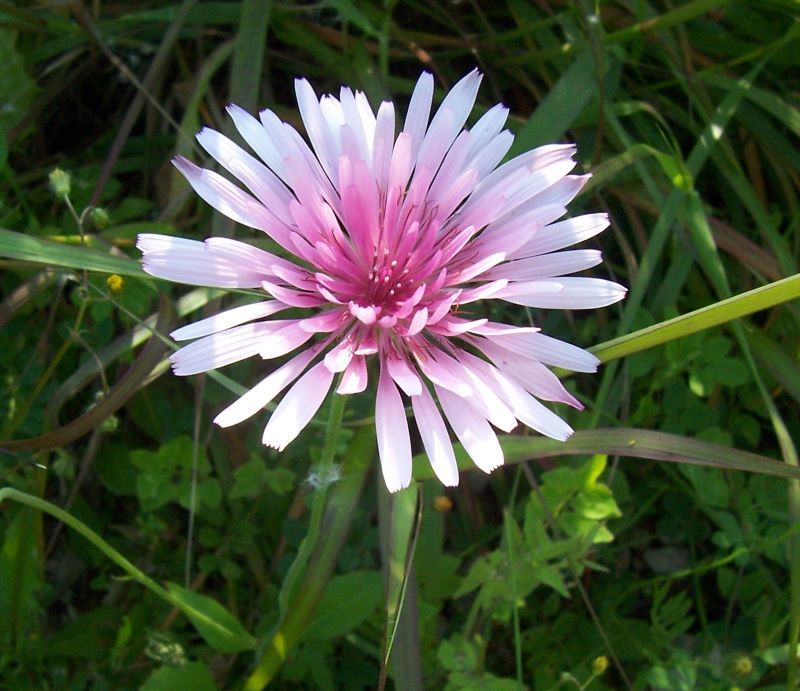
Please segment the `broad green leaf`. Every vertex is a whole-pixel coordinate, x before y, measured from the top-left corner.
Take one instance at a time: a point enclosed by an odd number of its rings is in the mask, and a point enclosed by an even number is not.
[[[217,691],[217,687],[209,670],[202,662],[189,662],[181,667],[164,666],[156,670],[149,676],[141,687],[139,691]]]
[[[188,590],[174,583],[168,583],[167,588],[186,615],[190,619],[206,642],[215,649],[223,653],[234,653],[255,648],[257,642],[255,638],[249,634],[235,616],[215,600],[199,593]]]
[[[356,571],[333,577],[325,588],[313,621],[303,635],[304,640],[318,642],[338,637],[354,630],[380,606],[383,589],[381,572],[373,571]]]

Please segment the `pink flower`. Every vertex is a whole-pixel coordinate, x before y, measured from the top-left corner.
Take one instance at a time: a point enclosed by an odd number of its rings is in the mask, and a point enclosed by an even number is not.
[[[493,426],[509,433],[519,422],[554,439],[565,440],[573,430],[538,399],[582,407],[546,366],[555,366],[583,372],[595,371],[599,361],[586,351],[542,334],[539,329],[494,323],[473,313],[475,302],[491,298],[537,308],[594,309],[616,302],[626,294],[623,286],[601,279],[570,276],[602,262],[598,250],[557,251],[598,234],[609,225],[606,214],[590,214],[558,222],[589,177],[572,175],[574,145],[545,145],[500,165],[514,137],[503,129],[508,110],[499,105],[489,110],[469,130],[463,129],[482,78],[475,70],[456,84],[430,120],[434,79],[423,73],[414,90],[401,133],[395,137],[395,107],[385,101],[374,114],[364,94],[343,87],[339,97],[317,98],[307,80],[296,81],[297,102],[312,146],[268,109],[260,113],[260,122],[233,104],[228,110],[238,131],[259,158],[255,158],[216,131],[204,129],[196,137],[205,150],[249,191],[179,156],[174,162],[203,200],[234,221],[262,231],[281,256],[226,237],[202,242],[146,233],[137,238],[147,273],[170,280],[213,287],[262,289],[267,299],[235,308],[176,330],[175,340],[198,339],[171,356],[176,375],[198,374],[256,355],[268,361],[301,350],[219,414],[214,422],[226,428],[254,415],[291,385],[270,417],[263,434],[264,444],[283,450],[314,417],[339,373],[336,394],[357,394],[368,386],[368,361],[377,363],[376,432],[383,476],[390,492],[409,486],[412,474],[410,437],[402,392],[410,401],[417,427],[434,470],[444,485],[457,485],[458,471],[445,419],[478,467],[488,473],[504,462]],[[308,308],[314,315],[299,318],[265,319],[288,308]]]

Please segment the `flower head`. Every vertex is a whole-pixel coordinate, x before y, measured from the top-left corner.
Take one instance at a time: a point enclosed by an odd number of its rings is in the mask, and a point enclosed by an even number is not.
[[[538,329],[494,323],[473,313],[473,303],[491,298],[538,308],[596,309],[622,299],[626,289],[609,281],[568,275],[601,263],[596,250],[556,251],[593,236],[609,226],[605,213],[558,221],[589,176],[574,176],[573,145],[542,146],[500,165],[514,138],[503,128],[508,111],[499,105],[487,111],[470,130],[464,129],[482,77],[474,70],[455,85],[430,119],[434,79],[423,73],[414,89],[402,130],[396,135],[394,106],[385,101],[374,114],[364,94],[343,87],[339,97],[317,98],[307,80],[296,81],[297,100],[310,144],[268,109],[257,120],[233,104],[228,110],[239,133],[259,158],[252,156],[215,130],[203,129],[197,137],[204,149],[249,191],[179,156],[174,163],[205,202],[238,223],[260,230],[281,249],[278,255],[236,240],[218,237],[203,242],[149,234],[138,236],[146,272],[161,278],[204,286],[259,289],[267,299],[229,310],[174,331],[175,340],[198,339],[172,355],[174,373],[189,376],[254,356],[269,360],[298,352],[218,415],[214,422],[226,428],[254,415],[291,385],[269,418],[262,442],[283,450],[313,418],[339,373],[336,394],[355,394],[367,388],[369,363],[376,362],[377,382],[375,421],[383,477],[390,492],[406,487],[411,481],[411,444],[402,393],[408,397],[425,450],[439,479],[446,485],[458,484],[457,466],[445,419],[478,467],[489,473],[504,462],[493,426],[509,433],[518,421],[552,438],[565,440],[573,430],[537,399],[559,401],[581,408],[547,366],[594,372],[599,361],[586,351],[544,335]],[[310,317],[266,319],[291,307],[312,310]]]

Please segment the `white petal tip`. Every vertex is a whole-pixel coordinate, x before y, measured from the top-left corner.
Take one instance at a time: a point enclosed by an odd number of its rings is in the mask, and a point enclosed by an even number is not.
[[[457,487],[459,484],[459,478],[458,474],[453,475],[455,476],[449,477],[438,477],[443,486],[448,487]]]
[[[222,428],[226,428],[235,424],[229,417],[225,415],[223,411],[214,418],[212,422],[218,426]]]
[[[491,474],[492,473],[504,465],[504,462],[500,462],[495,464],[495,463],[479,466],[482,471],[487,474]]]
[[[386,487],[390,494],[394,494],[410,486],[410,480],[404,483],[397,479],[391,481],[385,478]]]

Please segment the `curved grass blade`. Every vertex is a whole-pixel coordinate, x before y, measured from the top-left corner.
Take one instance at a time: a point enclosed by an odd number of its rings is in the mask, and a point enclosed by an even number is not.
[[[798,479],[800,475],[800,469],[770,458],[718,444],[696,440],[674,434],[633,428],[578,430],[566,441],[562,442],[543,437],[527,437],[511,435],[498,437],[504,452],[506,465],[529,460],[562,456],[603,454],[634,458],[693,464]],[[424,453],[414,457],[414,476],[416,480],[432,479],[434,475]],[[474,469],[474,465],[460,444],[455,444],[456,456],[461,472]]]
[[[5,500],[12,500],[51,515],[66,524],[84,537],[133,579],[167,602],[178,608],[190,619],[206,642],[222,652],[236,652],[255,648],[257,640],[249,634],[245,630],[234,616],[213,600],[197,593],[193,593],[187,598],[183,592],[174,593],[164,588],[140,570],[85,524],[67,512],[47,501],[12,488],[7,487],[0,489],[0,505]],[[225,612],[225,617],[218,616],[221,609]]]
[[[384,651],[378,688],[384,689],[390,658],[393,662],[395,684],[398,688],[409,689],[422,688],[418,642],[413,646],[404,646],[401,636],[394,658],[392,653],[396,637],[400,630],[407,590],[413,578],[413,559],[422,519],[422,485],[417,483],[406,489],[385,498],[388,511],[381,513],[381,520],[388,517],[387,536],[382,529],[381,540],[386,542],[386,612],[384,634]],[[411,622],[415,629],[418,623],[415,617]],[[415,613],[408,609],[405,618]],[[403,628],[410,622],[403,618]]]

